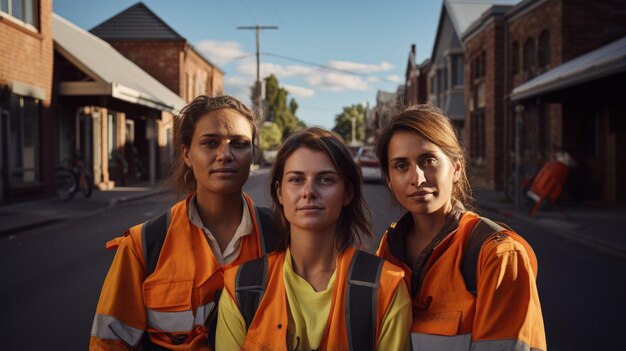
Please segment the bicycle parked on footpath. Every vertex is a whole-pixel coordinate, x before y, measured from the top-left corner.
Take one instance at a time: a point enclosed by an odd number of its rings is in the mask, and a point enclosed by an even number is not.
[[[71,168],[65,167],[57,167],[55,172],[56,192],[58,198],[64,201],[67,201],[73,198],[76,193],[80,190],[85,198],[89,198],[91,196],[93,189],[93,179],[80,155],[74,155],[71,160]]]

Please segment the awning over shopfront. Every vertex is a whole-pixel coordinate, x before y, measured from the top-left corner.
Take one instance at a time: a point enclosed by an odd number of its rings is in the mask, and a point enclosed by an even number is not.
[[[511,98],[512,101],[521,100],[556,91],[581,84],[626,71],[626,37],[618,40],[589,53],[580,56],[556,67],[516,88],[512,91]]]
[[[136,104],[163,111],[173,112],[185,106],[185,101],[131,61],[126,58],[106,42],[53,13],[53,35],[55,50],[89,77],[92,81],[61,82],[58,94],[68,96],[108,96]]]

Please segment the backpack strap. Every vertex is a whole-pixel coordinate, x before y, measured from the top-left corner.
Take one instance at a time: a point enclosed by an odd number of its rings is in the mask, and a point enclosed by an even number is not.
[[[478,260],[480,252],[485,242],[495,235],[511,228],[507,226],[490,220],[484,217],[481,217],[472,230],[464,249],[461,265],[461,269],[467,290],[476,296],[477,294],[477,280],[476,282]]]
[[[261,251],[261,255],[264,255],[270,252],[274,251],[277,245],[276,234],[279,229],[277,222],[270,209],[266,207],[261,207],[254,204],[254,208],[255,216],[258,221],[258,231],[260,238]]]
[[[264,294],[266,288],[268,276],[268,257],[265,255],[261,257],[241,264],[237,270],[235,282],[235,298],[237,303],[246,323],[246,327],[249,328]]]
[[[348,283],[346,288],[345,303],[346,309],[345,313],[349,350],[375,350],[377,319],[377,293],[384,260],[374,255],[358,250],[357,250],[352,259],[348,273]]]
[[[171,209],[169,209],[159,216],[148,221],[143,225],[141,231],[142,241],[142,245],[146,267],[146,277],[152,274],[155,270],[159,257],[171,220]]]

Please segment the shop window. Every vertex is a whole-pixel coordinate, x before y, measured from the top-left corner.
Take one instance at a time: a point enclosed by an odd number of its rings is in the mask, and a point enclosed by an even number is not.
[[[0,11],[9,15],[12,17],[32,26],[37,29],[39,28],[39,1],[35,0],[0,0]]]
[[[11,95],[10,131],[8,152],[9,156],[10,184],[20,184],[38,182],[40,179],[40,169],[39,164],[40,150],[39,135],[40,103],[37,99],[15,95]]]
[[[550,33],[545,29],[541,34],[539,38],[539,67],[546,67],[550,65],[551,61],[551,44]]]

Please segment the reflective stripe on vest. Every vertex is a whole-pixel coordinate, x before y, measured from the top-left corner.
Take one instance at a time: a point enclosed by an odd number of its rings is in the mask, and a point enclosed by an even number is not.
[[[123,323],[119,320],[112,316],[99,314],[96,314],[92,325],[91,336],[97,337],[102,339],[117,340],[123,341],[132,347],[136,347],[142,339],[144,331],[136,328],[131,327]]]
[[[189,332],[193,330],[196,325],[205,325],[207,318],[215,305],[214,300],[206,305],[200,306],[196,309],[195,314],[190,310],[171,312],[164,312],[150,309],[146,309],[148,324],[151,327],[164,332],[169,332],[173,333],[178,332]]]
[[[515,339],[501,339],[497,340],[493,340],[475,341],[471,347],[471,351],[497,351],[501,350],[522,351],[544,351],[538,348],[532,348],[527,344],[519,340]]]
[[[451,336],[447,336],[419,333],[411,333],[411,342],[413,350],[446,351],[499,351],[503,350],[512,351],[544,351],[537,348],[531,348],[528,344],[516,339],[508,339],[488,340],[476,341],[472,342],[471,337],[471,333],[462,334]]]
[[[471,333],[461,334],[452,336],[448,336],[420,333],[411,333],[411,342],[413,350],[445,351],[469,351],[471,346]]]

